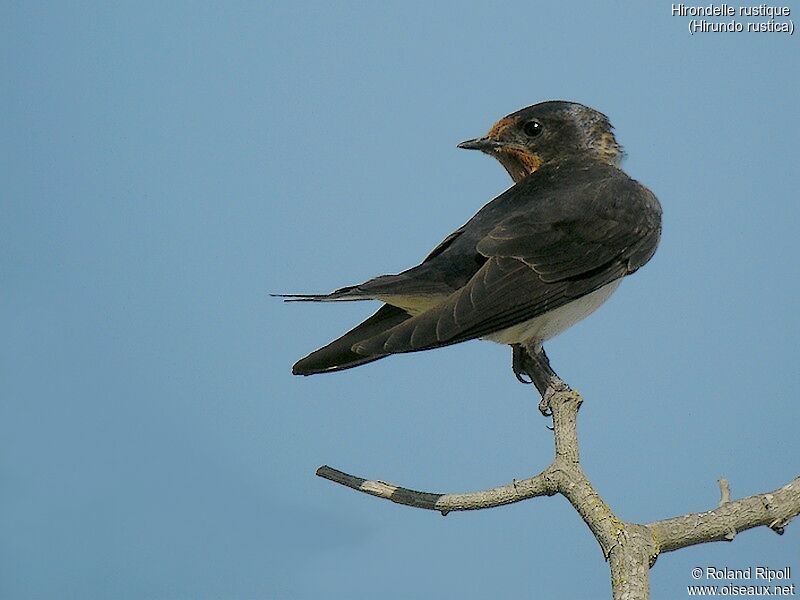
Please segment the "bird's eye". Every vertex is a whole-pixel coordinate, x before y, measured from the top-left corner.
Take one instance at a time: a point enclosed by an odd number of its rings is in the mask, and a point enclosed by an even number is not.
[[[522,128],[524,133],[529,137],[535,137],[542,133],[542,127],[541,123],[535,120],[532,120],[525,123]]]

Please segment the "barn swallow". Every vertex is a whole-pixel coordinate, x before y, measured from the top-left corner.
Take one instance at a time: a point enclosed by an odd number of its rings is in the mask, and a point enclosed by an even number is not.
[[[289,301],[336,301],[379,300],[385,304],[372,316],[337,339],[296,362],[292,373],[306,376],[357,367],[393,354],[427,350],[479,338],[512,345],[512,367],[518,379],[526,383],[523,373],[529,374],[543,398],[542,412],[547,412],[546,395],[568,388],[551,367],[542,345],[597,309],[616,290],[622,279],[638,270],[654,255],[661,233],[661,206],[653,193],[618,168],[623,155],[607,116],[575,102],[547,101],[525,108],[500,119],[485,136],[460,143],[459,148],[479,150],[499,160],[515,184],[479,210],[468,222],[446,237],[420,264],[398,274],[381,276],[325,294],[281,295]]]

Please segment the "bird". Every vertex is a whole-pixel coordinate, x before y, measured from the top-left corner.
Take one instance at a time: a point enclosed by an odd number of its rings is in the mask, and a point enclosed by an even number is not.
[[[606,115],[578,102],[554,100],[534,104],[503,117],[484,136],[462,142],[457,147],[476,150],[498,159],[515,184],[480,209],[471,219],[444,238],[418,265],[396,274],[383,275],[324,294],[274,294],[288,301],[325,302],[376,300],[384,303],[377,312],[348,332],[296,362],[291,371],[297,375],[311,375],[351,369],[395,354],[429,350],[478,338],[512,346],[512,370],[519,381],[535,384],[543,399],[539,410],[548,415],[548,399],[554,392],[570,389],[552,368],[542,345],[596,310],[617,289],[622,279],[644,266],[655,253],[661,234],[661,206],[654,193],[619,168],[625,154]]]

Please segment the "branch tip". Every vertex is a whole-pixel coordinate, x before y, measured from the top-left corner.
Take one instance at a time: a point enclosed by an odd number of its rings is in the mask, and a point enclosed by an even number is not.
[[[724,478],[719,478],[718,482],[720,489],[720,499],[719,506],[729,503],[731,499],[729,481]]]

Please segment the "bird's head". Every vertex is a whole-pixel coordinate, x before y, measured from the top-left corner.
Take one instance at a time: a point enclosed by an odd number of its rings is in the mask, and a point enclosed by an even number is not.
[[[518,182],[544,164],[568,158],[585,156],[617,165],[624,155],[622,149],[614,137],[611,124],[605,115],[589,107],[576,103],[564,101],[547,101],[524,108],[503,118],[493,125],[486,136],[462,142],[460,148],[481,150],[500,161],[514,181]]]

